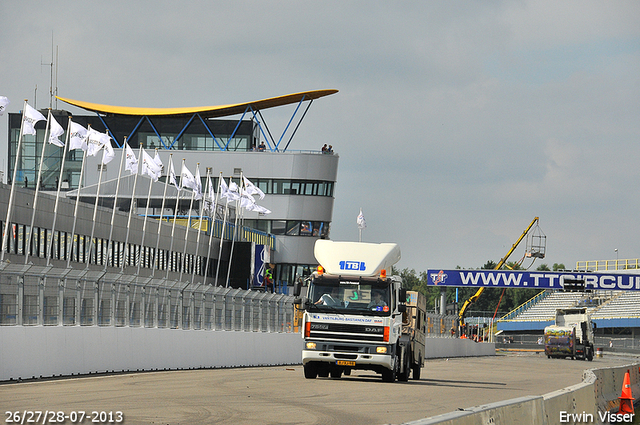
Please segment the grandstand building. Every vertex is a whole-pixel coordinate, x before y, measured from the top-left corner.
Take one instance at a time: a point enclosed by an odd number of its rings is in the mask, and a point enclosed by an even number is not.
[[[503,336],[518,335],[522,337],[521,341],[530,342],[543,333],[545,327],[554,324],[556,310],[577,307],[586,307],[595,326],[596,343],[600,346],[622,349],[640,350],[640,291],[620,291],[598,290],[575,291],[553,290],[548,289],[542,292],[507,314],[497,321],[497,330]],[[617,269],[617,261],[611,261],[611,269],[619,273],[638,273],[638,269]],[[601,268],[597,271],[607,270],[607,268]]]
[[[17,201],[20,209],[32,202],[41,156],[44,148],[44,159],[40,184],[44,199],[38,207],[33,233],[38,244],[43,246],[54,239],[58,257],[53,259],[62,265],[67,261],[65,244],[74,244],[70,267],[80,268],[95,258],[90,268],[118,268],[132,256],[138,258],[138,273],[152,275],[154,267],[178,279],[189,273],[207,274],[211,284],[212,268],[227,267],[231,246],[241,263],[232,280],[237,287],[248,287],[254,282],[244,275],[244,269],[253,269],[256,255],[266,254],[263,259],[274,267],[274,279],[282,286],[291,285],[296,277],[305,273],[316,264],[312,251],[316,239],[329,237],[339,155],[320,151],[296,151],[290,148],[296,131],[311,104],[316,99],[333,94],[338,90],[317,90],[238,104],[198,108],[132,108],[103,105],[61,98],[64,102],[94,114],[72,115],[73,122],[111,135],[116,158],[107,165],[101,165],[101,155],[87,158],[81,180],[82,150],[67,152],[61,175],[63,149],[44,143],[45,122],[37,123],[37,136],[24,135],[16,173],[16,182],[9,181],[14,173],[22,113],[9,113],[9,144],[6,175],[9,184],[2,189],[6,195],[11,183],[17,183]],[[236,212],[232,203],[224,225],[224,206],[218,204],[215,220],[199,221],[200,201],[192,202],[186,191],[179,192],[170,185],[164,190],[170,157],[179,177],[182,163],[193,173],[199,168],[203,190],[207,183],[206,174],[210,173],[217,193],[219,176],[240,184],[243,175],[264,192],[265,198],[258,202],[272,213]],[[151,155],[156,148],[164,166],[160,181],[151,185],[148,179],[139,178],[136,186],[134,176],[123,174],[119,166],[125,139],[137,156],[141,146]],[[10,225],[14,232],[6,254],[16,262],[26,249],[24,238],[28,235],[31,215],[25,208],[24,214],[13,214]],[[267,127],[261,111],[290,104],[298,107],[280,136]],[[149,219],[146,240],[142,231],[145,213],[152,218],[172,219],[175,213],[183,224],[201,228],[208,233],[198,241],[185,229],[177,229],[172,246],[170,224]],[[66,199],[62,201],[57,233],[48,234],[59,175]],[[88,244],[96,195],[98,195],[98,221],[93,244]],[[81,202],[78,230],[72,236],[73,205],[79,195]],[[71,113],[62,109],[51,113],[65,129]],[[113,239],[109,238],[111,209],[117,210]],[[161,234],[158,253],[163,262],[154,261],[156,240],[148,236]],[[4,220],[8,197],[3,197],[0,206],[0,220]],[[39,247],[31,253],[33,261],[39,262]],[[129,209],[133,209],[133,224],[127,225]],[[208,236],[211,231],[214,240],[208,253]],[[92,248],[92,253],[83,251],[85,242]],[[182,269],[174,264],[186,263],[187,267]],[[131,236],[125,246],[126,232]],[[182,250],[184,239],[189,248]],[[240,119],[229,119],[238,114]]]

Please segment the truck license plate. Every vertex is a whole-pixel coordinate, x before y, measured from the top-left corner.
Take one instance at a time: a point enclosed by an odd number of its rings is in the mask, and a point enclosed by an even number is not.
[[[356,362],[354,361],[339,360],[335,363],[339,366],[356,366]]]

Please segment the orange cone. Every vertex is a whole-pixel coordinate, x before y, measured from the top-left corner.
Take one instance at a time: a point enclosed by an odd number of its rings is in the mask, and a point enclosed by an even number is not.
[[[621,395],[619,398],[620,402],[620,406],[619,413],[622,414],[629,413],[633,414],[634,412],[633,399],[632,394],[630,386],[630,375],[628,369],[624,377],[622,391]]]

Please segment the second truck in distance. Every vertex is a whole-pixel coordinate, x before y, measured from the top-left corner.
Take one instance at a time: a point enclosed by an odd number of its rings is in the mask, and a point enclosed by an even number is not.
[[[571,357],[570,358],[593,361],[594,351],[593,340],[594,342],[593,325],[585,307],[578,308],[558,309],[556,312],[555,325],[547,326],[544,331],[545,349],[545,353],[549,358],[556,357],[562,358]]]

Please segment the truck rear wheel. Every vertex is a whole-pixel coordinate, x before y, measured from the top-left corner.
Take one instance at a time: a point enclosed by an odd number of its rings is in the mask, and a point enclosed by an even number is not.
[[[411,365],[412,361],[410,352],[409,352],[404,356],[403,369],[399,372],[398,377],[398,381],[400,381],[405,382],[409,380],[409,378],[411,371]]]
[[[413,379],[415,380],[419,380],[421,375],[421,371],[422,367],[421,368],[422,363],[422,359],[419,359],[417,364],[414,364],[412,369],[413,371]]]
[[[308,363],[303,366],[304,371],[304,375],[306,379],[315,379],[317,376],[317,368],[314,364],[310,363]]]

